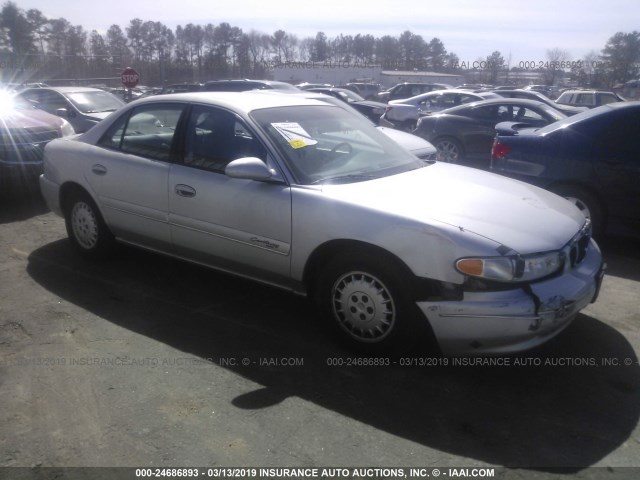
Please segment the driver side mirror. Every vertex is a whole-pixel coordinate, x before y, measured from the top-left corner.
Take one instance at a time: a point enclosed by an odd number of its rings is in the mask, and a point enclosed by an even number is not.
[[[63,107],[64,108],[59,108],[55,111],[57,116],[65,118],[71,118],[75,116],[75,112],[73,112],[73,111]]]
[[[256,157],[244,157],[231,161],[225,168],[225,174],[231,178],[252,180],[257,181],[263,181],[278,180],[276,176],[276,172],[268,167],[262,160]]]

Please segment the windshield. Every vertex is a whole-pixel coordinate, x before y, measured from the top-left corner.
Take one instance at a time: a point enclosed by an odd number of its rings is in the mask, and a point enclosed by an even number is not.
[[[347,183],[396,174],[425,166],[425,162],[414,157],[376,129],[366,118],[334,106],[298,106],[263,109],[252,112],[252,116],[280,151],[287,165],[299,184],[315,184],[328,182],[339,183]]]
[[[542,104],[545,106],[541,106],[541,109],[545,111],[553,120],[554,121],[558,121],[563,119],[567,116],[563,114],[554,108],[546,105],[547,104]]]
[[[550,124],[542,128],[538,129],[539,133],[544,135],[554,131],[558,129],[565,128],[573,124],[598,115],[602,112],[610,108],[607,105],[584,111],[575,115],[567,117],[563,117],[561,120]]]
[[[82,113],[89,113],[110,112],[116,110],[125,104],[124,102],[109,92],[99,91],[89,91],[85,92],[76,92],[68,94],[69,99]]]
[[[337,90],[337,92],[346,100],[344,101],[350,102],[363,101],[364,99],[363,97],[356,93],[350,90],[346,89],[342,90]]]

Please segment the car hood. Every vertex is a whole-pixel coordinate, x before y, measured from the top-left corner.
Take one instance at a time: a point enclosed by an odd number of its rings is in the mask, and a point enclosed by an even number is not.
[[[386,108],[387,104],[382,102],[371,100],[362,100],[360,101],[356,101],[351,103],[354,104],[366,106],[374,108],[378,108],[383,110]]]
[[[60,130],[64,122],[61,118],[43,111],[35,109],[24,110],[20,109],[15,109],[3,115],[0,118],[2,122],[2,128],[20,128],[31,129],[36,128],[55,129]]]
[[[337,200],[435,226],[442,223],[479,235],[523,254],[559,249],[569,242],[585,223],[584,215],[573,205],[561,197],[529,184],[471,168],[437,162],[432,165],[405,173],[368,181],[356,183],[323,186],[323,193]]]
[[[382,126],[377,126],[377,129],[383,133],[410,152],[419,157],[431,155],[437,152],[436,148],[430,143],[422,138],[412,134],[399,130]]]
[[[110,115],[114,111],[107,111],[103,112],[95,112],[87,113],[86,116],[91,119],[98,121],[100,121],[104,119]]]

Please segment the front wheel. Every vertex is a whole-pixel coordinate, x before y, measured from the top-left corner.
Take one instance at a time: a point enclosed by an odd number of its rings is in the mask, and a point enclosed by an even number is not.
[[[415,130],[417,126],[417,122],[414,120],[405,120],[400,126],[400,130],[410,133],[411,133]]]
[[[105,223],[98,208],[95,203],[88,194],[81,192],[73,194],[67,203],[67,207],[65,213],[65,223],[67,232],[70,240],[75,249],[83,255],[87,257],[99,258],[105,256],[113,246],[114,240],[112,235]]]
[[[330,261],[321,277],[317,299],[325,316],[332,319],[333,325],[351,345],[365,349],[382,349],[399,343],[405,339],[413,321],[411,303],[405,291],[401,288],[402,272],[392,263],[383,258],[376,258],[372,255],[352,252],[348,255],[341,255]]]

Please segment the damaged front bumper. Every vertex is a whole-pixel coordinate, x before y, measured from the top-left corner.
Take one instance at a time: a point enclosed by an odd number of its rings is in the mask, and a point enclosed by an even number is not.
[[[566,267],[563,274],[554,278],[511,290],[487,292],[465,292],[462,301],[432,301],[418,302],[419,307],[430,323],[441,350],[446,355],[508,354],[529,349],[541,344],[559,333],[570,324],[578,312],[597,298],[605,268],[600,251],[592,239],[584,260],[574,268]]]

